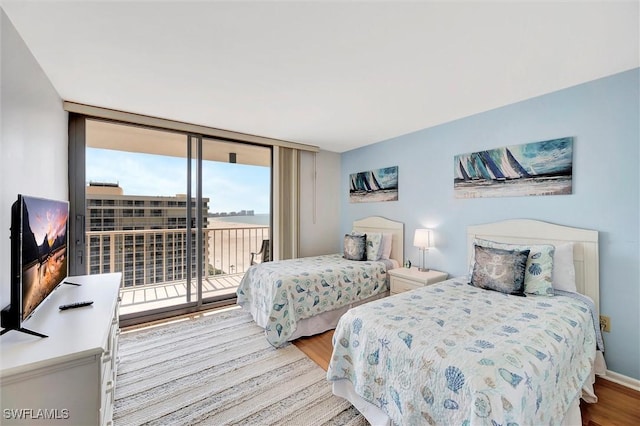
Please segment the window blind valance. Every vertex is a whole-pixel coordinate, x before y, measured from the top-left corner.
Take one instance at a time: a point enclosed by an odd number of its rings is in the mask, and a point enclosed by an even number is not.
[[[91,117],[129,123],[133,124],[189,133],[193,133],[233,141],[237,141],[262,145],[267,146],[275,146],[313,152],[319,152],[319,148],[315,146],[255,135],[221,129],[166,119],[143,115],[76,103],[68,101],[64,101],[63,106],[66,111]]]

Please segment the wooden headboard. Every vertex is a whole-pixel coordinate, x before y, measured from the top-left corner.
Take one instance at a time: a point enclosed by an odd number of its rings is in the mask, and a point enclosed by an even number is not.
[[[353,230],[364,233],[371,232],[383,232],[392,233],[392,248],[390,258],[396,260],[402,267],[404,260],[403,250],[404,248],[404,224],[401,222],[394,221],[378,216],[371,216],[353,222]]]
[[[588,296],[594,301],[596,309],[599,313],[599,265],[598,232],[596,231],[558,225],[535,220],[523,219],[515,219],[493,223],[469,226],[467,230],[468,260],[473,257],[473,239],[478,238],[507,243],[526,244],[560,244],[570,242],[574,242],[574,263],[576,274],[576,283],[577,291]]]

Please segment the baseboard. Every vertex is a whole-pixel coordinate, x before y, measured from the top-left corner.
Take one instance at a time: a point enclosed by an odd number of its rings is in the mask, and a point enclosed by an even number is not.
[[[597,376],[599,377],[632,389],[636,391],[640,392],[640,380],[635,379],[609,370],[608,369],[605,376]]]

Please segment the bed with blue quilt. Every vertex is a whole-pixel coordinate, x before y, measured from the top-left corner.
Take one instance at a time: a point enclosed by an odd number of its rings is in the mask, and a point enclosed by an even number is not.
[[[263,263],[251,266],[244,275],[237,290],[237,303],[251,313],[256,323],[265,329],[265,337],[276,348],[300,337],[316,334],[334,328],[342,314],[352,307],[387,296],[389,292],[388,269],[400,266],[403,256],[403,224],[380,217],[368,217],[354,222],[352,232],[362,243],[371,242],[375,235],[380,246],[374,245],[375,253],[369,260],[365,258],[356,260],[345,258],[345,253],[340,253]],[[383,249],[383,235],[388,243],[386,253]],[[350,233],[344,239],[352,238]]]
[[[594,403],[597,399],[593,391],[594,373],[604,373],[603,342],[598,325],[598,232],[565,227],[529,220],[518,220],[469,227],[469,273],[463,276],[382,299],[351,309],[340,319],[334,334],[334,348],[327,375],[335,393],[353,403],[372,424],[437,424],[480,425],[580,424],[579,398]],[[511,288],[494,287],[505,275],[518,282]],[[529,276],[530,287],[525,286],[525,271]],[[514,267],[504,269],[506,261]]]

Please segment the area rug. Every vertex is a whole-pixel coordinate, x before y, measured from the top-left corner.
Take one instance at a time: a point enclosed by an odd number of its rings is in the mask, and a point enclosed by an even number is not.
[[[239,309],[230,310],[145,329],[122,333],[119,342],[119,363],[116,382],[114,424],[119,425],[159,424],[166,425],[235,425],[367,425],[365,418],[346,401],[333,395],[325,371],[292,344],[276,350],[267,342],[263,330],[254,323],[250,315]]]

